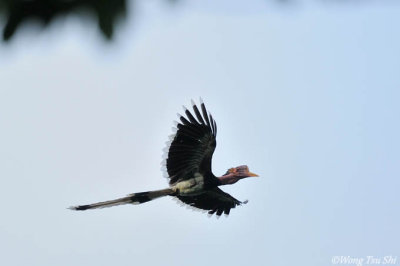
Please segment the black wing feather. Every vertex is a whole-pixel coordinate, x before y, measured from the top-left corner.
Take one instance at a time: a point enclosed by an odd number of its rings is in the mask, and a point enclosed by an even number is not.
[[[193,105],[193,109],[198,121],[196,119],[188,109],[185,109],[186,118],[180,115],[180,123],[177,124],[177,131],[169,148],[166,162],[166,166],[171,185],[183,180],[191,179],[195,173],[198,172],[204,176],[209,178],[214,176],[211,172],[211,166],[212,156],[216,146],[216,124],[213,119],[208,117],[207,111],[203,103],[201,104],[202,114],[196,105]]]
[[[189,119],[190,122],[194,124],[199,124],[198,122],[193,116],[190,112],[190,111],[186,109],[185,112],[185,113]]]
[[[211,114],[209,114],[210,119],[211,123],[212,131],[216,133],[215,121],[213,119]]]
[[[201,106],[202,112],[204,117],[206,121],[206,124],[210,127],[211,127],[210,124],[210,123],[206,109],[204,103],[202,103]]]
[[[214,213],[218,216],[222,215],[222,213],[229,215],[231,209],[242,204],[242,202],[236,199],[227,193],[226,193],[217,187],[212,189],[208,190],[202,194],[195,196],[178,196],[179,200],[186,204],[199,209],[207,210],[210,215],[214,214]]]
[[[197,118],[201,124],[205,125],[205,123],[202,117],[202,116],[199,111],[196,105],[193,105],[193,109]]]

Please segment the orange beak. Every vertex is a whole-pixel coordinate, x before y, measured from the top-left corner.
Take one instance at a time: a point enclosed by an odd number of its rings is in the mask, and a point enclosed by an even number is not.
[[[258,175],[254,173],[250,172],[248,172],[248,175],[251,177],[258,177]]]

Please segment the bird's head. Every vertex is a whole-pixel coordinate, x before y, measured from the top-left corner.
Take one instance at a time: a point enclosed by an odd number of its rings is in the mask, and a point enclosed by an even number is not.
[[[249,177],[258,177],[258,175],[253,173],[249,171],[249,169],[247,165],[242,165],[240,166],[228,169],[226,173],[222,176],[219,178],[222,184],[231,184],[235,183],[241,179]]]

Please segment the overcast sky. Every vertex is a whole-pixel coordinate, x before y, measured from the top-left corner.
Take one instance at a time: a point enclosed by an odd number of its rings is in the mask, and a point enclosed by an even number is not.
[[[333,256],[349,256],[356,258],[399,256],[400,116],[400,6],[390,1],[383,5],[371,0],[366,4],[334,5],[316,1],[297,1],[295,5],[283,6],[260,0],[248,2],[179,1],[174,7],[158,0],[146,4],[136,1],[135,12],[117,32],[115,41],[109,44],[103,42],[97,28],[74,17],[64,18],[45,31],[24,27],[9,44],[0,43],[0,199],[2,203],[0,225],[0,265],[70,266],[75,265],[163,265],[186,266],[209,265],[313,265],[332,265]],[[217,146],[213,162],[213,173],[221,176],[229,167],[246,164],[261,177],[244,180],[222,189],[242,201],[248,199],[249,203],[232,210],[229,216],[218,219],[181,207],[169,197],[136,206],[124,206],[84,212],[67,211],[68,206],[112,199],[134,192],[165,188],[168,184],[160,169],[163,149],[178,111],[201,96],[218,124]]]

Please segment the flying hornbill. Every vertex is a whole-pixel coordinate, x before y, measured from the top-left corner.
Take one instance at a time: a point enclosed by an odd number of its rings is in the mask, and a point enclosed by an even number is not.
[[[115,206],[125,204],[138,204],[150,201],[157,198],[165,196],[172,196],[177,198],[184,203],[190,206],[207,211],[211,215],[215,213],[218,217],[223,213],[228,215],[231,209],[246,202],[241,202],[223,191],[217,186],[232,184],[244,178],[258,176],[250,172],[247,166],[243,165],[233,168],[228,169],[223,176],[217,177],[213,174],[211,169],[212,157],[216,144],[217,125],[211,114],[208,113],[203,102],[201,101],[201,112],[192,100],[194,115],[184,107],[185,117],[178,114],[180,121],[176,123],[176,132],[171,136],[166,148],[167,156],[162,165],[166,171],[170,187],[165,189],[145,192],[134,193],[118,199],[86,205],[69,207],[73,210],[83,210]]]

